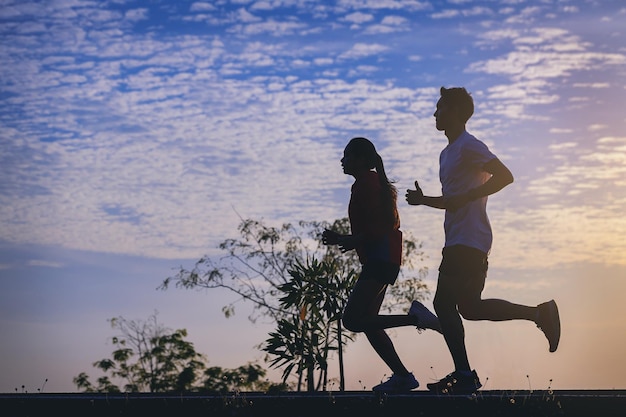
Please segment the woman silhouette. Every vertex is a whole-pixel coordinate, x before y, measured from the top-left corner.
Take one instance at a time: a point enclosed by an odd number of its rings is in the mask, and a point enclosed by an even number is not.
[[[438,318],[419,302],[414,301],[407,315],[379,315],[379,311],[384,298],[387,287],[395,283],[400,270],[402,249],[402,235],[397,207],[397,191],[386,175],[382,159],[377,152],[373,143],[365,138],[357,137],[350,140],[345,149],[341,162],[344,173],[354,177],[348,211],[350,220],[351,234],[342,235],[330,230],[325,230],[322,237],[324,245],[339,245],[342,252],[355,249],[363,268],[352,291],[343,314],[343,324],[349,331],[364,332],[373,348],[394,374],[386,381],[373,387],[373,391],[396,392],[405,392],[416,388],[420,385],[412,373],[408,371],[400,359],[385,329],[388,328],[412,325],[422,329],[428,328],[440,331]]]

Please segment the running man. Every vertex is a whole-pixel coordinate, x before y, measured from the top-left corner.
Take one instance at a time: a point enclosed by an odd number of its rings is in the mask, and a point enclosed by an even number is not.
[[[472,394],[482,386],[475,370],[470,367],[465,346],[464,329],[461,316],[468,320],[488,320],[492,321],[525,320],[533,321],[544,333],[549,343],[549,352],[556,351],[560,337],[560,320],[557,306],[554,299],[534,307],[516,304],[501,299],[482,299],[481,294],[484,287],[488,265],[487,259],[492,245],[492,230],[486,212],[487,196],[495,193],[514,181],[511,172],[483,143],[466,131],[466,124],[474,111],[473,99],[465,88],[440,88],[440,95],[434,115],[437,130],[443,131],[448,139],[448,145],[441,151],[439,175],[442,187],[442,196],[425,196],[416,181],[414,190],[407,190],[406,201],[411,205],[422,205],[445,210],[444,230],[445,234],[445,244],[442,252],[443,258],[439,268],[437,288],[433,304],[439,319],[442,332],[454,362],[455,370],[440,381],[426,385],[433,392],[448,394]]]

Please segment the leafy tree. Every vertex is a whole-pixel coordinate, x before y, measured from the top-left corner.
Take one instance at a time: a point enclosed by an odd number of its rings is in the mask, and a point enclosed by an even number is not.
[[[205,366],[205,357],[196,352],[192,343],[185,340],[188,332],[184,329],[172,331],[158,324],[156,312],[150,316],[148,320],[128,320],[122,317],[110,319],[111,327],[120,331],[121,335],[112,337],[111,341],[116,348],[110,357],[95,362],[93,366],[104,372],[105,376],[98,378],[97,385],[93,386],[84,372],[73,379],[78,388],[85,391],[126,392],[153,392],[182,391],[191,389]],[[112,382],[111,378],[123,381],[122,389]]]
[[[265,392],[280,391],[284,391],[288,389],[288,385],[284,383],[274,383],[264,379],[266,376],[266,370],[262,368],[257,364],[249,364],[233,369],[224,369],[220,367],[210,367],[205,370],[202,386],[202,391],[219,392],[229,392],[246,390],[247,391],[261,391]]]
[[[298,262],[290,272],[291,280],[280,286],[279,290],[284,294],[279,301],[284,310],[293,312],[290,318],[282,318],[278,321],[276,331],[271,332],[262,349],[272,356],[269,366],[278,367],[283,366],[283,382],[287,379],[294,368],[299,378],[297,387],[301,386],[303,375],[306,374],[307,390],[312,391],[321,389],[326,390],[328,379],[328,360],[330,351],[338,351],[340,368],[340,390],[344,390],[343,347],[352,337],[342,335],[341,315],[356,276],[353,270],[340,273],[336,260],[329,260],[320,262],[313,258],[304,265]],[[316,385],[314,373],[316,369],[321,371]]]
[[[180,266],[176,275],[165,278],[158,288],[164,290],[173,285],[177,288],[202,290],[207,289],[226,289],[237,297],[221,309],[227,318],[235,313],[236,303],[248,301],[254,310],[249,318],[253,321],[262,316],[270,317],[274,322],[289,313],[281,308],[278,299],[281,295],[279,287],[291,279],[289,271],[293,269],[297,263],[304,264],[310,259],[315,258],[322,261],[333,260],[341,271],[360,271],[359,261],[354,251],[343,253],[335,246],[326,246],[321,243],[321,234],[326,227],[343,234],[350,233],[349,218],[341,218],[331,223],[323,221],[300,221],[296,224],[285,223],[278,227],[267,226],[263,221],[248,219],[242,220],[238,227],[240,238],[228,238],[217,246],[224,255],[214,258],[205,255],[197,261],[191,269]],[[408,233],[404,231],[403,252],[403,267],[399,283],[390,289],[383,309],[391,311],[399,306],[405,306],[414,299],[424,299],[427,289],[422,280],[428,270],[424,267],[417,268],[417,264],[425,258],[420,244]],[[405,271],[416,271],[417,277],[405,277]]]
[[[306,369],[307,389],[324,387],[327,379],[327,360],[329,351],[337,350],[339,355],[340,385],[343,390],[343,363],[341,355],[347,340],[342,336],[340,316],[360,265],[355,252],[341,253],[337,246],[322,246],[320,237],[323,230],[328,228],[343,234],[349,233],[349,219],[343,218],[332,222],[299,221],[296,225],[286,223],[279,227],[271,227],[257,220],[242,220],[238,228],[240,238],[227,239],[217,246],[225,254],[215,260],[207,256],[203,257],[189,270],[181,266],[175,276],[166,278],[158,288],[166,289],[173,284],[178,288],[193,289],[225,289],[236,295],[236,299],[222,308],[226,318],[235,313],[235,304],[248,301],[253,305],[252,321],[262,316],[271,318],[277,325],[276,331],[271,333],[263,349],[272,356],[272,366],[284,366],[283,375],[284,381],[294,369],[299,377],[299,387]],[[397,285],[391,286],[383,309],[389,311],[405,306],[415,299],[423,299],[428,289],[421,280],[426,272],[425,268],[418,269],[415,277],[404,277],[404,271],[415,271],[417,262],[423,260],[421,245],[405,232],[403,255],[404,267]],[[312,373],[316,367],[322,373],[317,385],[313,382]]]
[[[207,368],[205,356],[196,352],[192,343],[185,340],[187,333],[186,329],[170,330],[159,324],[155,313],[146,320],[128,320],[122,317],[113,318],[109,320],[112,327],[122,334],[110,338],[116,348],[110,357],[94,362],[93,366],[105,373],[92,384],[86,372],[82,372],[72,380],[79,390],[87,392],[172,392],[209,390],[214,391],[233,390],[237,387],[241,388],[262,390],[277,389],[286,389],[285,385],[271,383],[262,379],[266,376],[266,371],[256,364],[249,364],[233,370],[224,370],[218,367]],[[112,381],[121,381],[121,387]]]

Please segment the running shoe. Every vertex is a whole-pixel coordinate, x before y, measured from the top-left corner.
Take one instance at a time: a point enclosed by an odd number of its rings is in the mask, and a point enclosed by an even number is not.
[[[427,388],[432,392],[439,394],[445,394],[452,395],[456,394],[463,395],[469,395],[473,394],[480,389],[482,385],[474,369],[469,376],[457,371],[453,372],[437,382],[427,384]]]
[[[560,338],[560,319],[556,301],[552,300],[551,301],[538,305],[538,312],[536,321],[537,327],[542,330],[549,342],[549,352],[556,352]]]
[[[411,372],[407,376],[402,376],[394,374],[386,381],[380,384],[373,387],[372,390],[376,392],[399,393],[404,392],[408,392],[418,387],[420,385]]]
[[[417,326],[418,330],[431,329],[436,331],[442,333],[438,317],[434,314],[426,307],[423,304],[416,300],[414,300],[411,305],[408,314],[416,318],[418,322]]]

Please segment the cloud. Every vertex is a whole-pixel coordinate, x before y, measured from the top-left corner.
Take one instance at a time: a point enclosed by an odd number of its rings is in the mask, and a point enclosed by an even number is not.
[[[405,31],[409,31],[408,21],[406,18],[399,16],[385,16],[382,20],[380,24],[369,25],[365,30],[364,33],[369,34],[381,34]]]
[[[592,132],[597,131],[603,130],[607,129],[608,126],[601,124],[593,124],[589,126],[588,125],[587,130]]]
[[[238,214],[277,222],[304,219],[332,219],[345,216],[351,180],[342,174],[338,163],[345,141],[355,134],[369,135],[376,142],[401,190],[410,186],[416,178],[435,194],[439,189],[436,159],[446,138],[434,130],[432,114],[438,95],[437,86],[453,79],[469,83],[479,109],[469,125],[507,158],[525,173],[516,178],[522,200],[495,197],[491,204],[504,211],[515,207],[514,217],[545,228],[561,206],[583,199],[594,214],[593,227],[608,231],[602,212],[616,213],[618,206],[598,207],[609,199],[602,181],[610,181],[617,195],[623,186],[622,160],[609,149],[622,150],[621,142],[592,142],[599,138],[619,138],[608,119],[572,116],[575,106],[586,109],[586,88],[604,99],[621,80],[575,76],[582,71],[608,71],[623,64],[623,55],[614,51],[604,52],[570,30],[543,24],[531,29],[524,25],[484,31],[479,21],[447,34],[469,40],[462,49],[477,62],[456,61],[459,51],[451,49],[442,55],[435,25],[414,26],[417,36],[381,31],[362,40],[345,22],[399,29],[413,25],[415,17],[438,12],[417,2],[374,2],[342,1],[333,9],[307,4],[283,3],[241,3],[229,5],[195,2],[187,13],[168,15],[166,33],[136,31],[131,17],[154,20],[154,10],[101,13],[88,7],[78,10],[64,6],[45,13],[16,2],[4,14],[28,16],[23,35],[7,34],[2,53],[2,132],[0,218],[3,239],[168,258],[194,257],[237,229]],[[428,236],[429,245],[438,246],[441,229],[436,213],[425,222],[417,212],[403,207],[403,224]],[[545,235],[542,245],[564,247],[559,236]],[[487,16],[487,10],[458,6],[467,15]],[[587,132],[584,128],[597,124],[608,128]],[[560,101],[571,104],[567,109],[551,105]],[[545,126],[560,113],[566,118]],[[507,233],[521,230],[512,222]],[[270,17],[263,11],[276,6]],[[50,33],[38,31],[45,25]],[[575,212],[568,219],[578,221]]]
[[[64,266],[62,263],[58,262],[43,260],[31,260],[26,264],[29,266],[38,267],[57,268],[61,268]]]
[[[573,132],[573,129],[567,128],[552,128],[548,131],[551,133],[560,134],[568,134]],[[571,144],[574,146],[575,146],[575,144]]]
[[[235,19],[237,22],[250,23],[262,21],[262,19],[256,16],[249,12],[245,9],[242,8],[237,10]]]
[[[232,27],[229,32],[239,33],[248,36],[252,35],[269,34],[278,37],[300,33],[306,30],[309,27],[304,23],[292,21],[277,21],[273,19],[269,19],[266,21],[262,21],[255,23],[243,24],[239,24]]]
[[[345,60],[350,59],[357,59],[365,57],[374,56],[379,55],[389,50],[389,47],[381,44],[374,43],[370,44],[366,43],[356,43],[348,50],[342,53],[337,58]]]
[[[374,18],[373,14],[359,12],[355,12],[347,15],[343,18],[347,21],[356,24],[360,24],[368,22],[373,20]]]
[[[595,83],[575,83],[574,82],[573,87],[582,88],[591,88],[595,89],[608,88],[610,87],[610,83],[606,82],[597,82]]]
[[[144,20],[148,18],[148,14],[149,12],[147,8],[140,8],[136,9],[128,10],[124,15],[127,20],[133,21],[137,21]]]
[[[215,11],[216,7],[212,4],[208,2],[195,2],[191,4],[190,9],[191,12],[200,12]]]
[[[525,30],[509,29],[498,29],[479,34],[477,45],[482,48],[492,48],[509,42],[514,48],[501,56],[472,63],[465,70],[471,73],[481,73],[503,77],[510,80],[507,84],[489,87],[489,99],[498,100],[500,108],[494,107],[495,111],[513,118],[533,117],[539,119],[545,116],[528,116],[524,108],[529,105],[554,103],[561,98],[553,92],[554,80],[572,77],[582,72],[600,68],[616,68],[626,62],[626,55],[612,52],[600,52],[592,49],[592,45],[584,42],[567,30],[556,28],[541,27]],[[600,87],[607,83],[590,83],[585,84],[573,83],[576,87],[589,86]],[[570,102],[576,102],[576,97],[569,97]]]
[[[447,19],[454,18],[460,15],[460,11],[456,10],[448,9],[450,10],[445,10],[440,12],[432,13],[431,16],[434,19]]]
[[[430,9],[432,6],[429,2],[414,0],[337,0],[337,8],[349,10],[374,10],[385,9],[398,10],[417,11]]]

